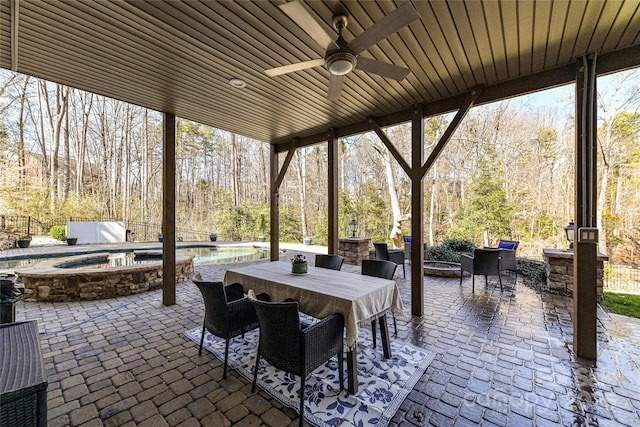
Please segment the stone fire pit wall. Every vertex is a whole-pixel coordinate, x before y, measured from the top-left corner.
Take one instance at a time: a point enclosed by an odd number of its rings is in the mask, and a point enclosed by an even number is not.
[[[549,289],[560,290],[574,293],[573,266],[573,251],[562,250],[558,249],[543,249],[543,255],[546,267],[547,279],[547,285]],[[596,269],[597,275],[597,295],[600,300],[603,295],[603,283],[604,261],[608,260],[607,256],[598,252]]]
[[[16,273],[24,284],[26,301],[66,302],[70,301],[103,299],[138,294],[162,288],[163,272],[161,259],[148,263],[129,266],[96,268],[90,267],[58,268],[54,266],[66,262],[107,256],[106,252],[45,261],[31,266],[16,270]],[[193,276],[193,261],[194,255],[176,254],[176,283],[185,281]]]

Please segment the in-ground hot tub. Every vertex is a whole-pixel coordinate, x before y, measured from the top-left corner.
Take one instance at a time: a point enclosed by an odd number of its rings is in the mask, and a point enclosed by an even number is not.
[[[136,294],[154,290],[161,288],[163,274],[162,255],[160,251],[132,252],[132,260],[118,261],[109,253],[96,253],[53,259],[14,270],[24,284],[26,301],[40,301],[59,302],[103,299]],[[176,252],[176,284],[189,279],[193,274],[193,254]]]

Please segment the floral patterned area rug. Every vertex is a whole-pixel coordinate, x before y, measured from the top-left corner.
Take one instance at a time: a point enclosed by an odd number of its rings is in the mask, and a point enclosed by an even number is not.
[[[308,377],[305,386],[305,420],[312,425],[322,427],[339,426],[370,426],[385,427],[413,388],[433,359],[435,354],[415,346],[391,339],[392,359],[384,360],[379,336],[377,348],[373,349],[372,336],[368,327],[360,327],[358,339],[358,374],[359,386],[357,395],[348,395],[346,391],[346,356],[345,360],[345,390],[340,391],[337,369],[338,365],[337,358],[332,359],[318,368]],[[299,377],[277,370],[261,359],[258,377],[258,386],[286,405],[298,411],[299,407],[298,393],[300,385]],[[252,382],[259,335],[259,328],[245,334],[244,340],[241,336],[231,340],[228,361],[230,369],[235,369],[248,380]],[[204,347],[223,362],[225,341],[212,335],[207,331],[205,335]],[[199,346],[202,330],[202,326],[185,332],[185,335]]]

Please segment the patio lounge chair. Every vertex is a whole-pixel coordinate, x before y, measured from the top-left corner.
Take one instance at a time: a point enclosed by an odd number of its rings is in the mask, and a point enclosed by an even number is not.
[[[499,278],[501,292],[503,290],[502,286],[500,261],[501,249],[492,249],[486,248],[482,249],[476,248],[473,253],[473,256],[461,255],[460,266],[460,287],[462,284],[463,274],[464,270],[472,274],[472,292],[474,292],[475,282],[475,275],[485,275],[485,285],[488,286],[487,275],[497,275]]]
[[[376,255],[376,259],[383,260],[391,261],[397,264],[402,266],[403,272],[403,278],[406,278],[405,262],[405,258],[404,251],[399,249],[395,249],[389,250],[387,243],[373,243],[375,249]]]
[[[252,300],[260,325],[260,335],[253,380],[252,392],[255,392],[260,359],[262,357],[270,364],[276,368],[301,377],[300,394],[300,420],[299,425],[303,427],[304,413],[304,394],[306,376],[335,355],[338,355],[340,390],[344,390],[344,363],[343,346],[344,320],[341,314],[335,314],[328,316],[317,323],[307,326],[300,322],[297,302],[290,302],[274,303]]]
[[[337,255],[333,255],[317,254],[315,258],[315,267],[326,268],[340,271],[344,261],[344,257]]]
[[[199,351],[201,356],[204,341],[205,329],[214,335],[225,339],[225,354],[223,378],[227,378],[227,366],[229,342],[231,338],[242,335],[244,338],[244,333],[258,327],[258,321],[255,311],[248,298],[244,295],[242,285],[237,283],[226,286],[221,282],[212,282],[192,280],[204,297],[205,311],[202,334]],[[269,300],[268,294],[259,294],[258,299]]]

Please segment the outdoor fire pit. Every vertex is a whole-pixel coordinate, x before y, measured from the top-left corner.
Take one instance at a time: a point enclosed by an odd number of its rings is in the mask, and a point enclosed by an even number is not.
[[[442,277],[449,278],[460,278],[460,264],[458,263],[439,261],[424,261],[424,274],[430,276]],[[464,276],[469,276],[469,272],[464,272]]]

